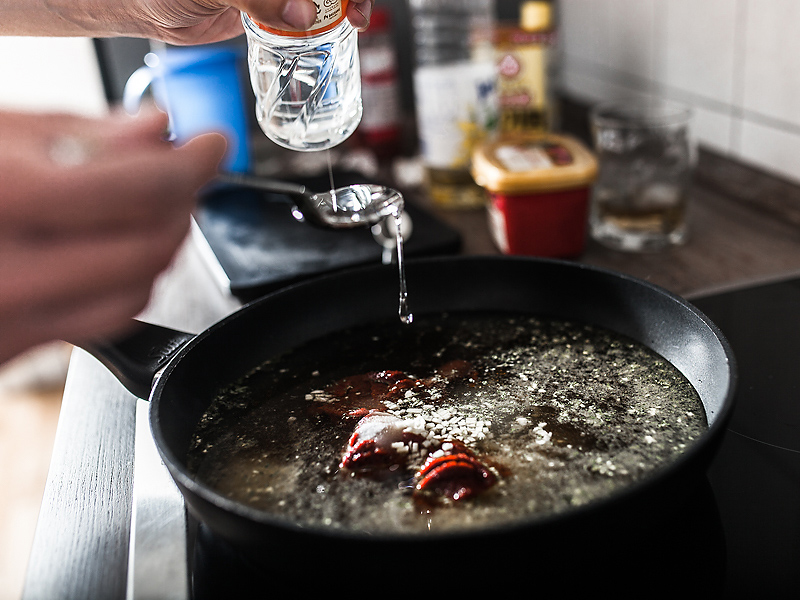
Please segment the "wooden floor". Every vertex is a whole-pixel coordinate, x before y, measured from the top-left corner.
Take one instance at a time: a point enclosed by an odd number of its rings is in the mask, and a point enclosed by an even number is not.
[[[63,391],[64,380],[70,348],[58,345],[38,350],[16,360],[0,369],[0,600],[17,600],[21,597],[22,586],[50,460]]]

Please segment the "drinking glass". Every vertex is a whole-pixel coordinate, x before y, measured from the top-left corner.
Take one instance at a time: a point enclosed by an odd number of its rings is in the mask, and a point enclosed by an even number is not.
[[[687,107],[662,100],[629,101],[600,105],[592,111],[591,122],[599,165],[599,173],[593,191],[590,214],[590,233],[593,239],[614,249],[636,252],[655,251],[686,242],[688,232],[687,214],[687,190],[690,182],[693,159],[689,131],[691,112]]]

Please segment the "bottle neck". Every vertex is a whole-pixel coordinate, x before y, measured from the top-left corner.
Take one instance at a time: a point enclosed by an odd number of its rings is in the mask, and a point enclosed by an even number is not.
[[[333,28],[321,33],[314,34],[310,33],[300,37],[275,34],[261,27],[246,14],[242,12],[242,20],[246,34],[251,40],[273,48],[306,48],[310,46],[316,47],[322,44],[341,42],[356,31],[346,18]]]
[[[339,0],[339,2],[330,2],[330,0],[312,0],[316,6],[317,10],[317,18],[313,26],[309,29],[305,31],[299,31],[278,29],[258,22],[247,16],[258,28],[274,35],[293,38],[302,38],[314,36],[322,34],[335,28],[344,21],[349,0]]]

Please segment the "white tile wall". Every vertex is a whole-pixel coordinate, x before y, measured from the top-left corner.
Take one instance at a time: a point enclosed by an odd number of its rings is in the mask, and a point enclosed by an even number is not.
[[[694,110],[693,133],[699,144],[800,183],[800,2],[796,0],[558,0],[561,34],[560,43],[561,87],[567,92],[590,103],[644,93],[690,104]]]

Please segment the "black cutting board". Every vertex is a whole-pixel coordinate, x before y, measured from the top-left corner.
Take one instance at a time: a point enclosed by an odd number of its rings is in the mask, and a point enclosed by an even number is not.
[[[380,262],[383,250],[366,227],[343,230],[326,230],[296,221],[291,214],[291,200],[285,196],[233,186],[211,189],[203,195],[195,217],[199,229],[224,273],[231,293],[242,300],[248,301],[279,288],[313,276],[351,267]],[[406,211],[413,224],[412,234],[405,245],[406,257],[454,253],[460,249],[461,240],[458,232],[429,213],[415,206],[407,198]],[[351,172],[334,172],[337,187],[357,183],[376,183],[365,180],[363,175]],[[316,178],[291,180],[306,185],[311,191],[323,191],[330,188],[327,174]]]

